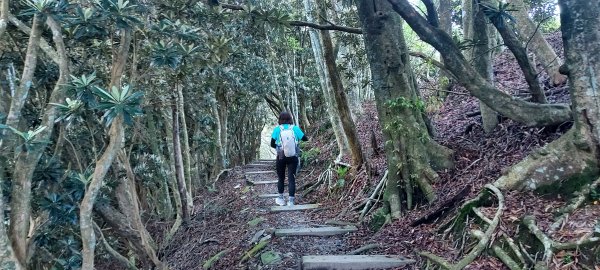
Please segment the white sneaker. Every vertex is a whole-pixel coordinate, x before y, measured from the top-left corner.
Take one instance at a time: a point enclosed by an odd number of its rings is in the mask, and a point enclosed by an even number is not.
[[[293,206],[295,205],[294,200],[295,202],[295,198],[293,197],[289,197],[289,199],[287,203],[287,206]]]
[[[279,198],[279,197],[275,199],[276,204],[280,206],[284,206],[286,204],[284,199],[283,198]]]

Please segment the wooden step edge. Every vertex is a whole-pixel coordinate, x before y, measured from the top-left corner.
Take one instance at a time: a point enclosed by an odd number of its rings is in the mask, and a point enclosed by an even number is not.
[[[405,258],[401,256],[385,255],[321,255],[317,256],[302,256],[302,269],[306,270],[317,269],[321,270],[332,269],[358,270],[375,269],[382,269],[398,267],[414,263],[417,261]]]

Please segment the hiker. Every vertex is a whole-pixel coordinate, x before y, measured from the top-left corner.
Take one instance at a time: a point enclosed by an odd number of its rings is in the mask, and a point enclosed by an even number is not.
[[[298,144],[299,140],[306,141],[308,140],[306,136],[298,126],[293,125],[292,115],[288,112],[282,112],[279,117],[278,123],[279,125],[274,128],[271,140],[271,147],[275,148],[277,153],[276,164],[276,169],[278,177],[278,192],[279,196],[275,199],[276,203],[281,206],[285,205],[284,192],[284,184],[286,168],[287,166],[288,174],[288,180],[289,196],[287,204],[289,206],[294,206],[295,186],[295,177],[300,160],[299,159],[299,149]]]

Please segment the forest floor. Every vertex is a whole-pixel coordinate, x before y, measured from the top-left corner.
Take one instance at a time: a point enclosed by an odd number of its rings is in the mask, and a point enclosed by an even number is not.
[[[443,103],[430,115],[437,132],[436,140],[455,151],[455,170],[440,172],[441,181],[434,185],[439,198],[434,205],[422,205],[406,214],[403,218],[386,225],[376,233],[370,228],[372,213],[362,223],[358,222],[358,207],[370,194],[383,175],[386,165],[382,147],[383,141],[374,104],[365,104],[357,121],[357,126],[372,168],[371,178],[364,170],[349,175],[343,188],[331,190],[325,185],[304,197],[298,196],[298,203],[320,203],[324,206],[317,210],[289,213],[267,213],[268,206],[274,205],[273,199],[263,199],[255,196],[262,193],[276,193],[276,185],[248,187],[243,173],[253,169],[246,167],[236,167],[217,184],[218,191],[199,194],[195,199],[195,214],[191,222],[183,226],[172,241],[160,254],[172,269],[200,269],[207,260],[219,252],[226,250],[225,255],[210,269],[296,269],[301,255],[342,254],[370,243],[380,243],[380,248],[370,250],[365,254],[397,254],[416,259],[418,263],[404,269],[419,269],[424,265],[416,252],[426,250],[453,261],[461,258],[468,248],[452,237],[442,237],[438,232],[438,226],[447,220],[443,219],[413,227],[412,222],[426,215],[467,186],[468,194],[463,200],[476,196],[485,184],[493,182],[508,168],[521,160],[534,150],[557,138],[571,127],[570,123],[550,128],[528,128],[505,118],[491,134],[485,134],[481,126],[481,118],[477,113],[478,101],[456,85]],[[241,263],[242,256],[255,245],[250,241],[258,231],[281,227],[294,227],[306,225],[322,225],[329,220],[345,221],[357,224],[360,230],[343,236],[317,237],[273,237],[263,251],[276,251],[281,257],[281,261],[271,266],[263,266],[259,256]],[[507,208],[502,217],[499,234],[514,236],[519,233],[520,219],[526,215],[534,215],[538,225],[543,231],[551,224],[558,208],[565,205],[567,199],[561,196],[550,198],[531,193],[509,192],[505,194]],[[298,177],[297,186],[301,187],[308,183],[314,183],[336,155],[332,131],[325,126],[314,125],[308,132],[311,140],[305,153],[312,149],[319,149]],[[560,229],[550,236],[557,241],[571,241],[592,232],[600,213],[600,205],[597,201],[574,212]],[[527,99],[526,84],[511,53],[505,50],[495,59],[494,70],[497,85],[504,91]],[[552,269],[582,269],[582,263],[593,265],[599,262],[591,262],[581,252],[557,252],[552,261]],[[540,75],[550,102],[569,102],[567,85],[551,87],[545,74]],[[466,269],[509,269],[493,256],[482,254]],[[162,235],[170,224],[152,225],[153,235]],[[549,36],[550,43],[561,49],[560,33]],[[376,135],[377,149],[370,148],[371,130]],[[257,218],[265,219],[254,227],[247,223]],[[496,208],[482,209],[484,213],[491,213]],[[434,93],[425,93],[430,98]],[[424,88],[435,88],[434,84]],[[334,169],[334,178],[338,175]]]

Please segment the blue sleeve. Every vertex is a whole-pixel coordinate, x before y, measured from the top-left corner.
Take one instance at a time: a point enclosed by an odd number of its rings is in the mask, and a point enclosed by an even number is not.
[[[273,139],[277,142],[278,142],[280,135],[280,131],[279,127],[275,127],[272,133],[272,139]]]
[[[304,138],[304,134],[303,132],[298,126],[294,126],[294,133],[296,137],[296,141],[297,139],[298,141],[302,139],[303,136]]]

